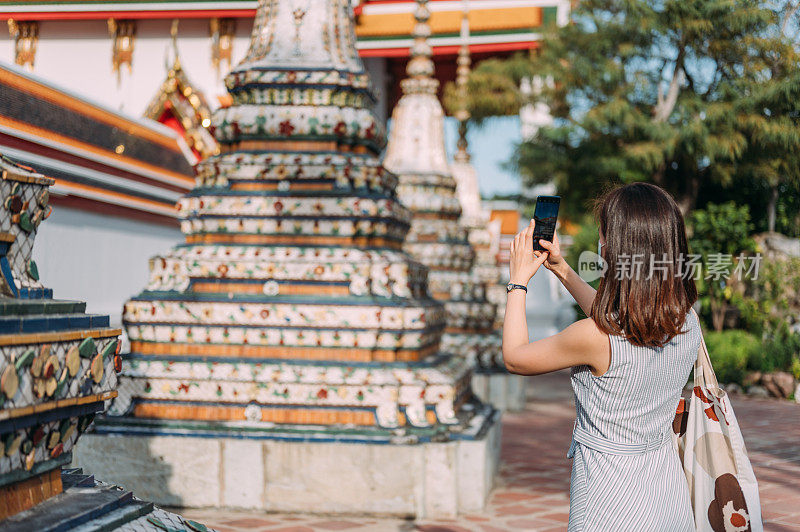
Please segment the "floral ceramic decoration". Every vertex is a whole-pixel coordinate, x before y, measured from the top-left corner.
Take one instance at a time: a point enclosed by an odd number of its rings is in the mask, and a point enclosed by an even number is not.
[[[117,374],[122,362],[118,354],[120,329],[109,329],[109,316],[85,314],[85,302],[54,299],[52,290],[41,284],[37,265],[31,258],[38,227],[49,215],[49,189],[56,181],[0,155],[0,195],[3,205],[0,209],[0,290],[2,294],[2,330],[0,334],[0,480],[0,520],[27,509],[60,492],[60,468],[69,464],[75,443],[91,424],[97,412],[105,411],[106,401],[116,396]],[[59,483],[52,483],[53,474],[58,475]]]

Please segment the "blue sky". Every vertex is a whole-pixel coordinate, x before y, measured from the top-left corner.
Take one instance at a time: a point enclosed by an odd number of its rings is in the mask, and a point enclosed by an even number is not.
[[[472,161],[478,175],[480,188],[482,196],[489,197],[497,193],[505,194],[519,192],[520,188],[519,180],[517,174],[502,169],[502,164],[509,160],[513,152],[514,146],[521,140],[520,127],[520,121],[517,115],[507,117],[498,117],[487,120],[481,128],[473,126],[469,129],[467,138]],[[445,121],[445,141],[448,157],[451,158],[456,149],[458,121],[451,117],[447,117]]]

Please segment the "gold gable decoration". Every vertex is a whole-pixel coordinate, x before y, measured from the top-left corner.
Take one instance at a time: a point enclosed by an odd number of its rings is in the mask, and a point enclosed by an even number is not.
[[[177,46],[178,19],[173,21],[171,33],[173,57],[171,66],[166,60],[167,76],[156,94],[147,107],[144,116],[160,122],[165,113],[169,113],[180,125],[183,130],[183,135],[189,147],[193,149],[201,159],[219,153],[219,146],[207,128],[211,123],[211,111],[203,94],[195,88],[182,68]]]
[[[9,18],[8,23],[10,36],[15,40],[15,56],[14,60],[16,64],[27,68],[32,71],[34,66],[35,57],[39,35],[39,23],[36,21],[17,21]]]

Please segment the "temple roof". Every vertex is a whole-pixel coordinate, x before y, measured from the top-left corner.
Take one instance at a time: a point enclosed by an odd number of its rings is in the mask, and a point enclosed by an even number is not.
[[[115,18],[133,19],[234,17],[239,18],[253,18],[257,2],[252,0],[238,1],[185,0],[159,1],[144,0],[118,1],[57,0],[53,1],[16,0],[1,3],[0,18],[22,20],[81,20]],[[470,0],[470,49],[474,53],[528,49],[536,46],[543,24],[565,17],[569,6],[567,0]],[[412,12],[416,3],[412,0],[363,0],[356,6],[356,20],[357,48],[362,56],[393,57],[406,57],[412,40],[410,36],[414,21]],[[464,4],[458,0],[431,0],[430,5],[432,35],[430,39],[434,55],[452,54],[456,52],[461,41],[458,36]]]
[[[54,203],[86,210],[135,218],[175,225],[175,201],[194,185],[192,165],[196,162],[196,158],[184,141],[175,131],[152,120],[130,117],[56,87],[38,77],[10,65],[1,65],[0,70],[0,90],[4,96],[0,101],[0,151],[18,161],[34,168],[57,180],[51,191]]]
[[[172,64],[168,69],[166,78],[149,104],[143,115],[147,118],[157,121],[178,132],[186,141],[197,157],[201,159],[214,154],[218,152],[218,146],[215,140],[207,128],[211,122],[211,110],[202,92],[195,88],[183,69],[177,52],[176,35],[173,35],[173,42],[174,58]]]

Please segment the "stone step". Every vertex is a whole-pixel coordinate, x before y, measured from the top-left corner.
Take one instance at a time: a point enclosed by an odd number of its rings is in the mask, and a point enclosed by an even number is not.
[[[72,487],[91,487],[95,486],[95,482],[94,475],[90,475],[84,474],[81,468],[76,468],[72,469],[62,469],[62,486],[64,491]]]
[[[109,327],[110,321],[109,316],[88,314],[39,314],[12,316],[7,316],[0,317],[0,334],[11,334],[34,333],[57,331],[72,329],[96,329]]]
[[[0,532],[58,532],[70,530],[120,510],[127,508],[130,513],[128,521],[152,511],[152,503],[146,511],[141,505],[141,501],[135,500],[132,493],[113,486],[104,486],[72,487],[30,509],[12,516],[0,522]],[[143,512],[136,516],[136,512]],[[86,528],[87,531],[95,528]]]
[[[66,314],[81,313],[85,312],[86,302],[67,300],[41,299],[10,299],[8,300],[0,301],[0,316],[17,315],[46,314]]]
[[[154,508],[154,503],[136,500],[133,500],[131,503],[92,520],[82,525],[70,529],[71,532],[109,532],[117,529],[120,527],[152,512]],[[149,530],[159,530],[154,526],[142,527],[142,531]]]

